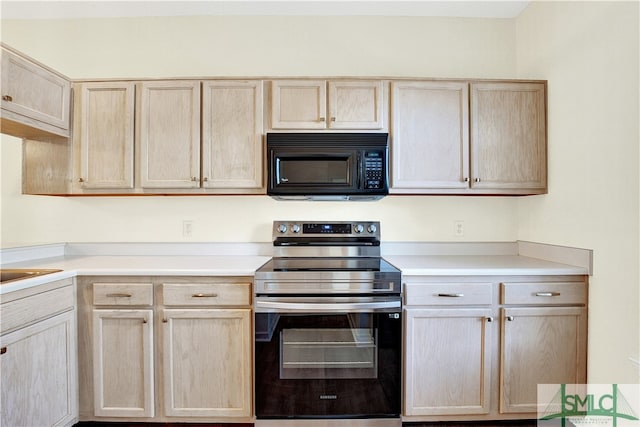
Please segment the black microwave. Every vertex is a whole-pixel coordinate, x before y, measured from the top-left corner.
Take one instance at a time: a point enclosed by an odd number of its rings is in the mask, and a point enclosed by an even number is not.
[[[267,194],[277,199],[300,200],[377,200],[388,194],[388,133],[329,133],[266,133],[268,179]]]

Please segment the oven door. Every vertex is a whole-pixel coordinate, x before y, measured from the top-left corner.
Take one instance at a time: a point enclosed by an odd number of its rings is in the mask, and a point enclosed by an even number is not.
[[[319,298],[257,297],[256,304],[255,378],[256,414],[258,419],[279,418],[347,418],[400,417],[402,320],[399,297],[374,297],[361,299],[350,297]]]

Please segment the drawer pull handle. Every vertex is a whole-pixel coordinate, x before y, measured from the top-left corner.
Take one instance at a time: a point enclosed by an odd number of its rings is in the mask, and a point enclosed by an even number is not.
[[[506,320],[508,321],[512,321],[514,320],[514,316],[506,316]]]
[[[486,321],[489,322],[493,322],[494,320],[494,318],[492,317],[486,317]]]
[[[131,298],[132,296],[132,294],[126,293],[110,293],[105,295],[107,296],[105,297],[114,298]]]
[[[439,297],[450,297],[457,298],[464,297],[464,294],[462,293],[440,293],[436,295]]]
[[[554,297],[559,296],[562,294],[559,292],[538,292],[534,295],[540,297]]]
[[[12,96],[8,95],[4,95],[3,97],[2,95],[2,99],[3,101],[12,102],[13,100]]]
[[[143,319],[142,322],[143,324],[147,324],[148,323],[147,319]]]
[[[0,348],[0,355],[5,354],[7,351],[7,347],[4,347]]]
[[[192,297],[195,298],[214,298],[218,296],[216,293],[207,294],[199,293],[197,294],[193,294]]]

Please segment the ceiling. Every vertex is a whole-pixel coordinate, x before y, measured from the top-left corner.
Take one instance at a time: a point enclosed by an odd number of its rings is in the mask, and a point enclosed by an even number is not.
[[[277,1],[264,0],[190,1],[149,0],[145,1],[118,1],[90,0],[80,1],[36,0],[1,0],[0,5],[0,15],[2,19],[62,19],[106,17],[180,16],[233,15],[326,15],[405,16],[471,17],[490,18],[512,18],[517,16],[529,5],[529,0],[473,1],[458,0],[440,1],[375,1],[363,0],[347,1],[325,0],[299,0]]]

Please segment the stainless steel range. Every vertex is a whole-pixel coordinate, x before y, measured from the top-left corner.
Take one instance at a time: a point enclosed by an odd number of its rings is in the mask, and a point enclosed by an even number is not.
[[[401,316],[401,272],[380,257],[380,222],[327,222],[275,221],[273,225],[274,258],[256,272],[255,329],[256,416],[258,420],[309,419],[335,419],[350,420],[378,418],[387,425],[400,416],[402,323]]]

